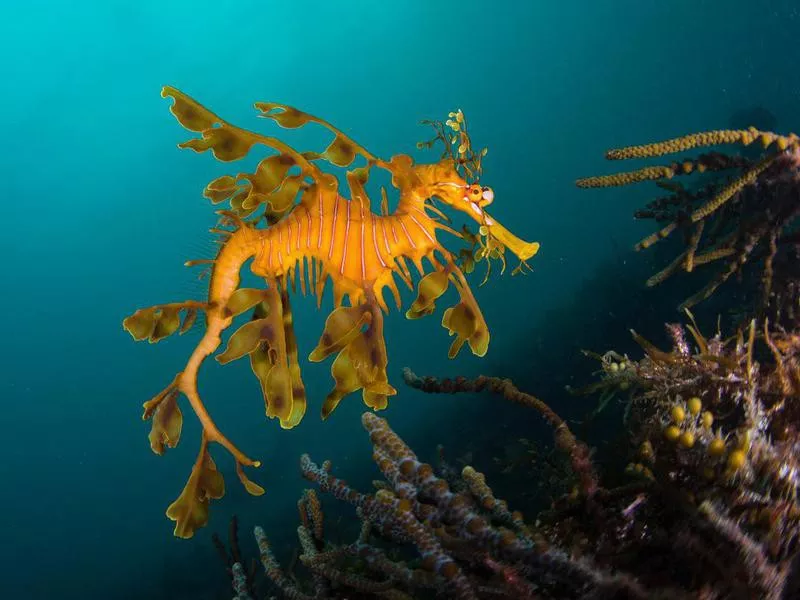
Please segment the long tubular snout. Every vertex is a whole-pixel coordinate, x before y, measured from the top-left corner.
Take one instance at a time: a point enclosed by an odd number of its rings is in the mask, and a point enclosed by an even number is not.
[[[539,251],[540,245],[538,242],[526,242],[513,234],[494,219],[485,214],[485,225],[489,233],[499,241],[507,248],[517,256],[520,260],[525,261],[532,257]]]

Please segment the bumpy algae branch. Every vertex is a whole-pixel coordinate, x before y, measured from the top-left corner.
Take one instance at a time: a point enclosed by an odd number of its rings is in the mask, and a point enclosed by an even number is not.
[[[373,459],[383,476],[372,492],[360,492],[334,475],[330,461],[318,465],[306,454],[301,459],[301,473],[323,493],[353,506],[361,522],[360,534],[352,543],[334,544],[323,535],[324,510],[314,491],[307,490],[299,502],[300,524],[297,529],[300,548],[299,562],[310,576],[304,578],[279,564],[262,527],[254,528],[264,575],[283,597],[295,599],[348,598],[457,598],[463,600],[496,598],[513,599],[547,597],[572,598],[616,598],[642,599],[650,597],[641,586],[625,574],[612,574],[584,559],[575,559],[546,541],[540,532],[494,493],[483,474],[468,464],[459,472],[443,461],[436,466],[423,462],[385,420],[366,412],[361,421],[371,440]],[[245,568],[246,561],[230,563],[232,556],[222,550],[238,599],[250,598],[258,576]],[[397,548],[410,550],[398,556]],[[433,380],[427,379],[429,392]]]
[[[720,269],[708,276],[706,285],[682,303],[681,308],[690,308],[708,298],[724,283],[736,275],[759,279],[758,314],[770,317],[774,323],[796,322],[800,316],[798,305],[800,298],[798,259],[800,255],[800,239],[796,227],[800,213],[800,139],[796,134],[782,135],[750,128],[746,130],[725,130],[696,133],[666,141],[611,150],[606,153],[608,160],[623,160],[655,157],[715,146],[759,144],[764,150],[758,158],[752,158],[714,151],[691,158],[682,158],[667,165],[642,167],[638,170],[586,178],[576,181],[579,188],[624,186],[646,181],[653,181],[669,194],[654,200],[635,214],[636,218],[654,220],[661,228],[636,244],[636,250],[643,250],[668,237],[682,236],[684,248],[671,263],[648,279],[647,286],[657,286],[678,272]],[[672,179],[705,172],[696,185],[684,185]]]

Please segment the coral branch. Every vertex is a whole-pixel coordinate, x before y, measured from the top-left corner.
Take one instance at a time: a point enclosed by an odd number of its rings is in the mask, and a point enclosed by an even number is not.
[[[677,231],[683,232],[686,248],[675,260],[647,281],[648,287],[659,284],[678,271],[692,272],[696,267],[719,260],[724,264],[702,289],[684,301],[680,308],[688,308],[707,299],[734,274],[741,274],[747,262],[762,261],[759,316],[769,316],[774,320],[787,315],[794,320],[800,294],[793,282],[797,280],[797,259],[800,252],[796,243],[779,243],[794,232],[800,209],[800,139],[794,134],[785,136],[751,129],[747,130],[715,131],[693,134],[668,141],[608,151],[607,158],[617,160],[658,156],[719,144],[740,144],[746,146],[757,141],[765,150],[757,160],[714,153],[674,163],[668,167],[647,167],[631,172],[580,179],[575,183],[582,188],[622,186],[655,179],[657,185],[672,192],[671,196],[654,200],[635,214],[636,218],[650,218],[663,225],[636,245],[636,250],[646,249]],[[691,191],[680,185],[663,181],[675,176],[708,171],[720,172],[710,183]],[[721,171],[734,170],[733,176],[723,177]]]
[[[589,448],[582,442],[576,439],[565,422],[545,403],[534,396],[520,391],[508,380],[492,377],[480,376],[472,380],[460,377],[453,379],[437,379],[433,377],[419,377],[406,367],[403,372],[404,381],[410,386],[427,393],[473,393],[485,390],[502,396],[508,400],[537,410],[553,429],[556,446],[569,456],[573,470],[579,477],[582,494],[590,498],[597,489],[597,478],[592,465]]]

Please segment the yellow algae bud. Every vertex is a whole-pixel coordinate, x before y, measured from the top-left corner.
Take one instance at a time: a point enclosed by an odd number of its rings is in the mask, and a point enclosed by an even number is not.
[[[676,425],[672,425],[664,428],[664,435],[667,440],[673,442],[679,438],[681,434],[680,430]]]
[[[621,381],[619,385],[620,390],[625,391],[629,389],[630,385],[631,384],[627,381]]]
[[[619,365],[618,363],[612,362],[609,367],[609,370],[613,373],[617,373],[619,370]]]
[[[654,457],[654,453],[652,444],[649,440],[645,440],[640,446],[639,450],[639,454],[641,458],[648,461],[652,461]]]
[[[681,423],[685,418],[686,414],[684,408],[678,405],[674,405],[670,412],[671,417],[673,421],[676,425]]]
[[[725,451],[725,441],[719,437],[715,437],[708,445],[707,450],[709,455],[713,457],[718,457],[722,455]]]
[[[699,397],[692,397],[687,401],[687,405],[689,412],[692,416],[697,416],[700,412],[702,408],[702,403]]]
[[[637,473],[641,473],[643,472],[644,466],[640,463],[635,463],[633,466],[633,470]]]
[[[745,465],[746,459],[746,455],[744,451],[739,449],[730,453],[727,460],[727,466],[729,470],[734,472],[739,470]]]
[[[681,434],[679,440],[679,444],[683,447],[688,449],[693,447],[695,442],[695,437],[692,432],[686,431]]]
[[[703,429],[709,430],[713,424],[714,420],[713,414],[708,411],[704,411],[701,416],[701,422]]]

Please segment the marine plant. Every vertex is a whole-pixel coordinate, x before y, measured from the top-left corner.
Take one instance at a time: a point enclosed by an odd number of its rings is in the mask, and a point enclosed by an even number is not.
[[[773,322],[798,322],[800,297],[798,263],[800,256],[800,237],[796,229],[797,218],[800,213],[800,140],[796,134],[781,135],[752,128],[742,130],[721,130],[696,133],[665,141],[610,150],[605,154],[609,161],[657,157],[720,145],[761,146],[764,150],[756,156],[711,152],[677,160],[668,165],[648,166],[632,171],[579,179],[576,183],[581,189],[629,185],[645,181],[654,181],[670,194],[652,201],[634,214],[636,218],[654,220],[662,227],[636,244],[636,250],[642,250],[673,234],[682,235],[684,248],[672,262],[647,280],[647,286],[656,286],[679,271],[690,272],[707,265],[719,264],[719,271],[709,277],[705,286],[682,303],[681,308],[690,308],[708,298],[724,283],[734,276],[759,279],[756,309],[759,315],[771,318]],[[705,172],[697,185],[692,188],[671,180],[675,177],[686,176]],[[748,274],[747,267],[751,262],[761,265]]]
[[[641,496],[649,504],[671,498],[685,508],[684,516],[658,517],[661,526],[672,533],[676,546],[691,552],[714,579],[703,583],[722,597],[758,597],[778,599],[784,597],[800,540],[800,505],[797,498],[800,481],[798,401],[800,397],[799,343],[797,334],[771,330],[766,323],[758,327],[755,320],[728,339],[719,332],[706,338],[693,320],[689,325],[671,324],[666,327],[673,347],[664,351],[633,331],[645,355],[639,360],[611,351],[601,355],[587,353],[602,362],[600,381],[573,392],[577,393],[627,396],[626,422],[632,451],[627,473],[653,482],[654,488]],[[698,536],[704,529],[716,529],[717,545],[724,544],[726,550],[716,549],[712,539],[703,541]],[[628,542],[641,548],[658,540],[651,530],[646,537]],[[656,514],[647,517],[651,529]]]
[[[312,575],[305,579],[281,567],[262,527],[253,529],[264,574],[283,597],[304,600],[331,598],[425,598],[442,597],[470,600],[480,598],[648,598],[646,590],[625,574],[613,574],[584,559],[575,559],[551,544],[502,499],[497,498],[483,474],[468,464],[458,471],[442,460],[435,466],[422,461],[386,421],[367,411],[361,418],[373,447],[372,457],[384,478],[374,482],[374,492],[360,492],[334,474],[330,460],[318,465],[306,454],[300,458],[301,472],[324,493],[353,506],[361,522],[360,535],[351,543],[337,544],[324,534],[322,502],[313,490],[306,490],[298,503],[300,522],[297,530],[301,551],[299,561]],[[235,532],[231,537],[231,552],[221,549],[238,600],[260,598],[256,569],[243,558]],[[468,391],[475,388],[460,382],[419,378],[407,370],[406,382],[429,392]],[[547,422],[557,417],[544,403],[516,390],[509,383],[500,394],[543,410]],[[557,439],[569,438],[577,444],[563,421],[554,427]]]
[[[530,519],[496,496],[484,474],[468,463],[460,471],[442,459],[435,465],[424,463],[384,420],[366,412],[361,419],[373,445],[372,458],[383,475],[371,492],[361,492],[334,475],[330,460],[318,465],[307,454],[300,458],[301,472],[324,493],[354,506],[362,526],[354,542],[337,543],[324,533],[322,501],[313,490],[306,490],[299,502],[299,564],[281,567],[262,527],[254,528],[262,569],[244,559],[235,534],[230,537],[236,548],[224,556],[238,600],[263,597],[258,571],[279,590],[279,597],[300,599],[347,598],[669,598],[763,598],[777,600],[794,597],[798,584],[795,571],[799,529],[796,388],[783,388],[788,378],[797,377],[797,361],[781,350],[780,360],[769,351],[763,363],[755,359],[761,339],[767,347],[777,344],[769,333],[757,334],[754,325],[728,341],[717,334],[708,339],[693,324],[668,326],[674,348],[662,351],[637,334],[645,356],[638,360],[612,352],[597,357],[603,362],[602,381],[583,390],[588,393],[614,388],[630,394],[629,430],[632,460],[626,470],[628,481],[610,485],[617,473],[600,474],[586,445],[572,433],[568,424],[541,399],[518,390],[511,381],[492,377],[440,379],[405,372],[405,383],[426,393],[471,395],[485,390],[538,412],[553,429],[556,448],[568,458],[577,486]],[[294,568],[300,564],[307,572],[305,576]]]
[[[268,418],[277,418],[284,429],[296,426],[305,414],[306,403],[290,304],[290,290],[311,291],[320,305],[327,281],[332,283],[334,309],[328,317],[320,341],[308,357],[315,362],[337,355],[330,368],[335,384],[321,407],[325,419],[346,395],[361,390],[364,403],[375,410],[386,408],[388,397],[397,393],[388,380],[382,315],[388,308],[382,293],[388,287],[399,310],[402,304],[395,276],[413,289],[409,260],[420,273],[417,296],[405,313],[411,320],[433,313],[435,301],[452,285],[459,295],[459,303],[444,312],[442,324],[455,338],[448,354],[453,359],[465,343],[480,357],[488,351],[489,331],[460,264],[503,259],[507,248],[521,260],[520,269],[538,250],[540,244],[521,241],[484,211],[494,199],[494,191],[478,182],[484,152],[473,149],[463,112],[453,112],[446,123],[433,122],[437,139],[446,143],[443,158],[432,164],[415,164],[411,157],[401,153],[386,161],[374,155],[327,122],[284,104],[261,102],[254,104],[261,116],[287,129],[317,124],[335,136],[323,152],[301,152],[278,139],[234,126],[175,88],[165,87],[161,94],[174,100],[170,110],[184,128],[201,135],[178,145],[199,152],[209,151],[223,163],[243,159],[257,146],[272,151],[252,172],[220,176],[207,185],[203,194],[214,204],[229,202],[213,232],[222,236],[220,250],[213,260],[190,261],[186,265],[210,264],[208,299],[162,304],[138,310],[123,321],[124,327],[137,340],[155,342],[190,329],[200,311],[205,313],[205,331],[183,369],[166,388],[144,404],[144,419],[151,419],[150,448],[159,455],[179,442],[182,424],[178,395],[185,395],[202,426],[200,450],[182,494],[167,510],[167,516],[176,522],[175,536],[188,537],[208,522],[208,502],[224,495],[224,482],[209,452],[209,444],[220,444],[234,457],[239,478],[249,493],[259,496],[265,490],[245,476],[244,467],[259,466],[218,429],[200,397],[196,380],[201,363],[221,346],[221,336],[239,315],[249,312],[251,318],[230,336],[225,350],[215,358],[222,364],[247,356],[262,388]],[[400,199],[390,215],[386,192],[382,189],[381,214],[376,214],[365,187],[373,168],[387,170]],[[470,215],[479,225],[478,234],[459,233],[450,228],[436,202]],[[473,247],[459,258],[438,241],[439,230],[470,240]],[[240,270],[251,259],[251,271],[266,282],[264,288],[240,288]],[[351,198],[340,194],[338,177],[321,169],[323,164],[351,168],[344,173]],[[433,269],[425,275],[423,258]]]

